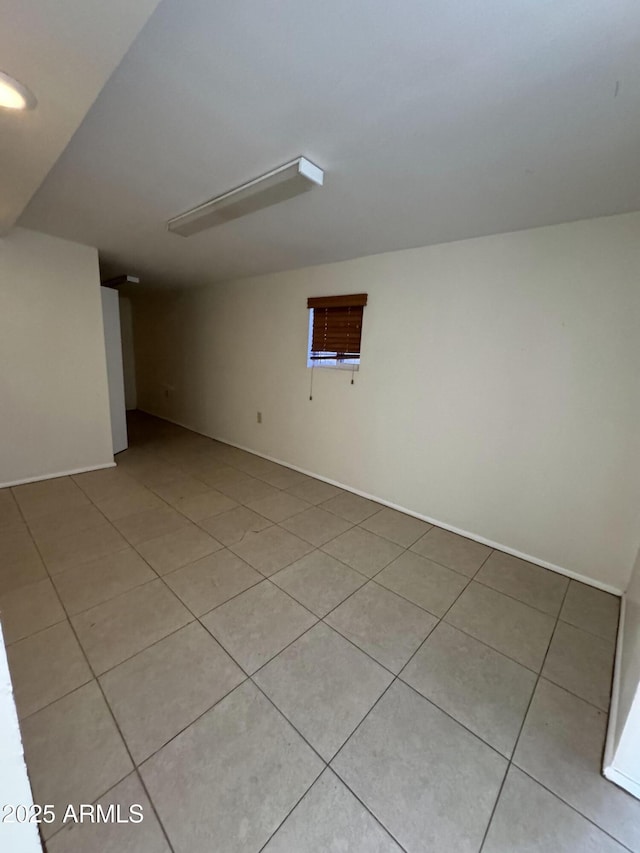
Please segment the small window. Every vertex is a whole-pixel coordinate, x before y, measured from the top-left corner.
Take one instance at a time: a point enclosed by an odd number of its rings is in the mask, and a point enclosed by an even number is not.
[[[360,357],[363,311],[364,307],[367,303],[367,294],[356,294],[327,297],[314,297],[308,299],[309,318],[308,367],[330,367],[357,370],[360,363]]]

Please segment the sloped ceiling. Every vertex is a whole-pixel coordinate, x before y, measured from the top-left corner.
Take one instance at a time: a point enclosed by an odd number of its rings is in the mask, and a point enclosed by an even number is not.
[[[104,85],[157,5],[159,0],[38,0],[2,0],[0,7],[0,69],[27,85],[39,99],[37,109],[22,113],[0,109],[0,235],[13,225],[64,149]]]
[[[385,251],[640,209],[640,4],[635,0],[455,0],[323,0],[314,4],[297,0],[164,0],[103,90],[75,136],[22,217],[20,224],[98,246],[106,274],[136,273],[152,284],[187,285],[343,259]],[[186,239],[166,232],[166,219],[302,154],[326,170],[325,187]]]

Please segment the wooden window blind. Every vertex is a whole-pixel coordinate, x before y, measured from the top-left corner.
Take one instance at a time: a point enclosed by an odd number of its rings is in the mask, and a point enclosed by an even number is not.
[[[314,310],[310,360],[320,360],[340,358],[356,358],[360,356],[363,309],[367,302],[367,294],[355,294],[326,297],[314,297],[308,299],[308,308]]]

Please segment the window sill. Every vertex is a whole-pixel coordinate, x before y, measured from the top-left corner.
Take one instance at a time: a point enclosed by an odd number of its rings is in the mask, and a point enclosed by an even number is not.
[[[355,372],[359,371],[359,365],[349,364],[334,364],[323,362],[316,363],[307,363],[307,369],[316,368],[339,370],[353,371]]]

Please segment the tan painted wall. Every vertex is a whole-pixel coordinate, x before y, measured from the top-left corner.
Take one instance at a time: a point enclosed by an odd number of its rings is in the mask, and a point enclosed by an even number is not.
[[[139,407],[208,434],[284,461],[581,576],[618,592],[627,586],[639,541],[637,522],[640,511],[640,214],[630,214],[380,255],[153,297],[139,295],[134,306]],[[353,387],[347,372],[315,369],[313,402],[309,401],[310,371],[306,368],[307,296],[365,291],[370,295],[364,318],[362,365]],[[263,412],[263,424],[256,424],[256,411]]]
[[[0,486],[28,479],[38,479],[75,470],[113,463],[97,253],[94,249],[16,227],[0,240]]]

